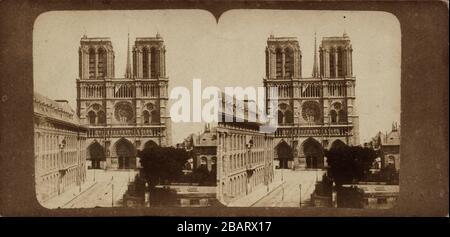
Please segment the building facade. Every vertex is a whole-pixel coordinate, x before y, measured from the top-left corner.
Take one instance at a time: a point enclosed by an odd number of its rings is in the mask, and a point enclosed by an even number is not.
[[[397,123],[393,123],[391,131],[388,134],[387,132],[384,134],[380,132],[374,137],[372,142],[373,146],[379,153],[381,159],[380,163],[381,169],[389,166],[393,166],[398,172],[400,169],[400,127]]]
[[[317,46],[315,46],[314,63],[311,77],[302,77],[302,54],[299,43],[296,37],[276,37],[272,35],[267,39],[266,56],[266,74],[263,80],[264,85],[267,89],[268,100],[276,100],[278,104],[278,110],[277,114],[278,126],[275,136],[275,156],[278,168],[322,168],[326,165],[323,149],[328,148],[335,142],[341,142],[351,145],[359,145],[358,118],[355,102],[355,87],[356,79],[353,74],[352,61],[352,46],[349,37],[345,34],[341,37],[324,37],[319,47],[319,57],[317,57]],[[268,92],[270,88],[277,88],[278,97],[276,98]]]
[[[79,76],[77,80],[77,113],[80,119],[81,123],[89,127],[87,143],[87,159],[91,161],[90,168],[117,169],[132,169],[138,166],[137,152],[147,146],[171,146],[171,121],[167,111],[168,93],[168,79],[165,66],[165,45],[162,37],[158,34],[154,37],[136,38],[131,51],[128,41],[127,63],[125,77],[115,78],[114,51],[110,38],[89,38],[85,36],[81,37],[79,52]]]
[[[216,170],[217,166],[217,137],[216,128],[211,128],[209,124],[205,125],[205,129],[202,133],[198,135],[194,135],[192,140],[193,144],[192,150],[193,160],[193,169],[195,169],[202,166],[206,167],[209,171]]]
[[[36,93],[34,95],[34,134],[36,196],[40,203],[45,205],[46,202],[52,198],[60,195],[68,190],[84,183],[86,176],[86,150],[87,127],[81,126],[75,113],[69,106],[67,101],[54,101]]]
[[[257,122],[250,122],[243,117],[243,122],[238,122],[234,113],[229,114],[222,108],[220,115],[222,119],[220,119],[216,130],[218,140],[217,149],[217,199],[222,203],[226,205],[231,202],[249,194],[261,185],[268,185],[274,180],[274,168],[273,163],[274,159],[273,142],[273,135],[264,133],[260,131],[261,124]],[[248,106],[244,109],[244,117],[248,116]],[[233,108],[236,104],[234,99],[232,103],[228,108]],[[229,123],[224,117],[232,117]],[[222,96],[222,106],[226,103]],[[249,103],[243,103],[244,106]]]

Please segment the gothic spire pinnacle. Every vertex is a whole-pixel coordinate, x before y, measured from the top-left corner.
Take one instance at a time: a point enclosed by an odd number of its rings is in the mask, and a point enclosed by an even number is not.
[[[316,33],[315,31],[314,42],[314,60],[312,76],[313,78],[317,78],[319,77],[319,73],[317,59],[317,46],[316,37]]]
[[[125,78],[132,78],[131,62],[130,59],[131,61],[130,54],[130,48],[129,35],[129,31],[128,33],[127,50],[127,62],[126,67]]]

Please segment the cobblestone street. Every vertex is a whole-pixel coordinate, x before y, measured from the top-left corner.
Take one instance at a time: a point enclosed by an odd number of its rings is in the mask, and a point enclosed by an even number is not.
[[[294,171],[289,169],[279,169],[281,170],[276,170],[277,174],[277,178],[284,180],[283,184],[278,187],[278,188],[261,199],[252,206],[257,207],[299,207],[300,199],[303,207],[309,206],[310,198],[315,186],[316,180],[320,181],[324,171],[320,170],[298,170]],[[301,186],[301,197],[300,194],[300,184]]]
[[[122,198],[127,189],[128,183],[133,181],[136,171],[130,170],[112,170],[90,169],[87,170],[86,181],[81,187],[77,186],[66,192],[62,195],[54,198],[50,201],[51,205],[43,205],[49,208],[87,208],[102,207],[121,206]]]

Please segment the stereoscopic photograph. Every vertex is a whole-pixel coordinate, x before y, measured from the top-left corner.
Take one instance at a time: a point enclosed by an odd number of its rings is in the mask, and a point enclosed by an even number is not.
[[[400,151],[401,124],[400,118],[401,38],[400,22],[393,14],[378,11],[256,10],[228,10],[217,19],[208,11],[196,10],[49,11],[38,16],[33,27],[34,141],[35,182],[36,198],[43,207],[51,209],[127,207],[141,209],[156,207],[211,208],[242,207],[390,209],[398,204],[401,160]]]

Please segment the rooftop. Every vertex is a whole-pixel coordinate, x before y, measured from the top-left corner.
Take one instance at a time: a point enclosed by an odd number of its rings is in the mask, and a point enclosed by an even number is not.
[[[323,37],[323,40],[348,40],[350,39],[347,33],[345,31],[342,36],[325,37]]]
[[[48,98],[34,91],[34,102],[44,106],[34,106],[34,113],[43,115],[47,117],[73,124],[77,125],[79,124],[79,120],[74,111],[68,104],[67,100],[60,100],[56,101]]]
[[[203,134],[198,135],[194,135],[193,138],[194,147],[205,146],[217,146],[217,141],[216,128],[209,128],[202,133]]]
[[[298,41],[298,38],[296,37],[276,37],[272,35],[268,38],[268,41]]]
[[[85,34],[81,39],[82,42],[110,42],[111,40],[111,38],[109,37],[87,37]]]

